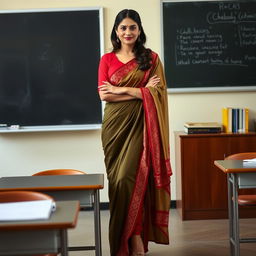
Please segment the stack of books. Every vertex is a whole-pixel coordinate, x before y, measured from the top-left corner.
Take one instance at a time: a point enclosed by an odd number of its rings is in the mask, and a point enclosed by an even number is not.
[[[249,112],[248,108],[236,108],[228,107],[222,109],[222,113],[223,131],[226,132],[240,133],[244,133],[248,132],[249,122]]]
[[[192,122],[188,122],[184,124],[184,131],[188,134],[193,134],[210,133],[220,133],[222,130],[222,125],[218,123],[214,122],[204,122],[196,123]]]

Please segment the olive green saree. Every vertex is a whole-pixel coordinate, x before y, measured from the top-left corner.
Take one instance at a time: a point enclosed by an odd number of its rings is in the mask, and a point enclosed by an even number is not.
[[[138,69],[138,65],[135,60],[130,61],[122,67],[115,71],[111,78],[111,84],[118,86],[123,86],[136,87],[141,89],[143,100],[133,100],[111,103],[106,103],[103,123],[102,128],[102,140],[105,157],[105,162],[109,184],[110,213],[109,234],[110,248],[112,256],[129,256],[129,240],[133,233],[136,225],[136,221],[141,211],[143,216],[143,225],[142,234],[145,250],[147,252],[148,241],[165,244],[169,243],[168,227],[170,199],[170,181],[171,169],[169,159],[169,144],[168,125],[167,96],[165,79],[162,66],[157,54],[152,53],[153,63],[151,68],[145,72]],[[155,88],[145,88],[149,78],[156,74],[161,78],[160,84]]]

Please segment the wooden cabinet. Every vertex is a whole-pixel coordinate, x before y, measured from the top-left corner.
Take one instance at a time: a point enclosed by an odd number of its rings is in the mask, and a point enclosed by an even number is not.
[[[183,220],[210,219],[228,218],[227,193],[227,184],[226,175],[217,168],[214,164],[214,160],[220,160],[233,153],[256,151],[256,133],[236,134],[196,134],[190,135],[180,132],[175,132],[176,183],[176,202],[177,208]],[[256,217],[256,209],[242,209],[241,213],[241,217]],[[250,189],[249,193],[256,193],[256,190]]]

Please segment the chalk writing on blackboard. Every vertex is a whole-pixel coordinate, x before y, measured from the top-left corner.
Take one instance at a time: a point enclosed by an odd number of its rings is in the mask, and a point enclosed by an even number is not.
[[[176,30],[177,36],[177,42],[175,46],[176,58],[176,65],[210,64],[211,65],[227,65],[248,66],[252,62],[256,62],[256,52],[254,57],[247,54],[243,56],[239,56],[234,57],[229,55],[228,51],[229,47],[228,48],[230,37],[225,39],[225,35],[215,31],[213,27],[208,26],[206,27],[184,27]],[[218,12],[208,12],[205,17],[207,26],[209,24],[227,24],[225,23],[238,24],[233,28],[234,32],[232,42],[237,41],[237,47],[246,48],[247,46],[256,45],[256,29],[255,25],[252,27],[250,23],[256,23],[256,13],[248,13],[245,11],[240,11],[240,4],[230,4],[220,3]]]
[[[231,1],[219,2],[171,2],[165,3],[163,12],[164,30],[164,49],[165,67],[167,75],[168,87],[176,87],[183,86],[192,87],[193,83],[201,86],[206,86],[210,84],[215,86],[226,86],[231,84],[237,86],[241,83],[233,76],[234,72],[241,75],[245,84],[250,85],[256,84],[256,76],[252,74],[256,67],[256,2],[252,1],[230,2]],[[246,77],[251,77],[249,82]],[[207,73],[207,75],[201,73]]]

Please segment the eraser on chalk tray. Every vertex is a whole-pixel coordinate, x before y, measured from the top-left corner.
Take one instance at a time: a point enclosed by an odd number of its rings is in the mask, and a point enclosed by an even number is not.
[[[20,125],[12,125],[11,124],[10,129],[19,129],[20,127]]]

